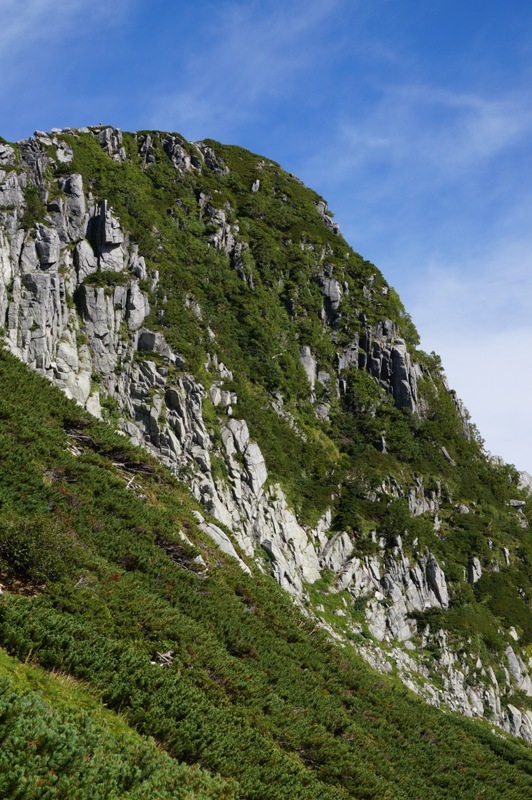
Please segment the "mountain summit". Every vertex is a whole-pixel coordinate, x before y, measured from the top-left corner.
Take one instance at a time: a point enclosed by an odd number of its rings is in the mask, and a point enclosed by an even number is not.
[[[462,403],[448,387],[438,355],[423,353],[413,321],[378,269],[347,245],[324,199],[266,158],[209,140],[189,143],[176,133],[122,131],[99,127],[38,132],[27,141],[0,144],[0,314],[5,348],[38,375],[31,375],[4,351],[0,426],[7,457],[1,485],[0,566],[5,592],[0,609],[0,643],[12,654],[83,679],[143,733],[153,735],[177,758],[217,774],[196,777],[198,794],[165,796],[285,797],[293,783],[296,797],[413,797],[416,778],[424,797],[467,797],[457,783],[431,785],[430,769],[416,777],[396,753],[389,771],[379,761],[403,724],[405,746],[414,748],[409,707],[437,727],[442,763],[447,759],[444,728],[466,737],[473,751],[489,746],[507,785],[526,787],[526,767],[509,768],[521,745],[509,757],[484,725],[452,721],[414,698],[479,719],[532,743],[531,613],[532,507],[529,490],[515,469],[489,459]],[[368,729],[350,730],[354,709],[372,721]],[[390,678],[377,701],[379,679],[359,658]],[[278,759],[278,793],[270,789]]]

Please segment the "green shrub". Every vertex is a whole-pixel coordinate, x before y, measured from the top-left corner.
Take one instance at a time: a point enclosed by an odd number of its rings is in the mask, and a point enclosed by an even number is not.
[[[46,205],[41,198],[41,193],[40,188],[32,184],[28,184],[24,190],[25,209],[20,221],[21,227],[26,230],[33,228],[37,222],[43,222],[46,214]]]

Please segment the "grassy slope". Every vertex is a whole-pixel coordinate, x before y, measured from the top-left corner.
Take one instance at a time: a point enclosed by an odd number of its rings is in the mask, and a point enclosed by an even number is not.
[[[167,339],[187,358],[187,366],[207,384],[214,379],[203,367],[207,351],[214,351],[234,373],[235,381],[225,387],[238,393],[237,413],[247,420],[264,453],[271,480],[280,480],[303,522],[314,522],[335,497],[334,528],[350,532],[359,553],[371,551],[368,533],[375,528],[391,545],[398,531],[408,551],[416,541],[418,553],[428,547],[440,560],[450,581],[452,607],[449,613],[427,617],[429,625],[450,628],[460,637],[474,637],[473,646],[488,661],[499,658],[509,639],[499,631],[516,624],[523,646],[532,645],[532,616],[528,607],[532,593],[532,538],[507,503],[511,498],[525,498],[518,489],[516,470],[487,463],[475,438],[467,440],[453,401],[443,385],[439,358],[416,351],[417,334],[397,295],[389,288],[380,272],[325,226],[316,211],[318,196],[275,164],[242,149],[209,142],[221,162],[229,167],[227,175],[204,166],[201,174],[177,171],[163,150],[164,135],[152,132],[154,163],[146,167],[138,151],[144,135],[124,135],[129,161],[117,164],[101,151],[94,135],[67,137],[75,153],[74,163],[59,168],[80,171],[97,198],[108,198],[151,268],[160,270],[160,288],[151,298],[153,328],[161,327]],[[354,369],[347,374],[348,391],[341,403],[332,391],[330,422],[317,420],[308,398],[308,384],[299,360],[299,346],[308,343],[318,359],[318,368],[334,374],[336,349],[369,324],[387,318],[395,321],[425,373],[419,387],[427,409],[423,420],[397,408],[366,372]],[[200,194],[225,211],[229,223],[239,222],[239,237],[247,244],[245,266],[255,282],[252,291],[238,275],[226,255],[207,245],[213,228],[199,207]],[[392,476],[407,489],[420,474],[426,487],[442,485],[441,529],[437,535],[429,518],[410,519],[404,500],[392,500],[380,492],[381,483]],[[333,331],[321,319],[323,300],[316,276],[327,265],[345,287],[341,315]],[[486,574],[473,590],[462,578],[471,556],[480,557],[485,568],[498,561],[500,574]],[[274,392],[281,392],[304,437],[274,412],[270,402]],[[188,295],[199,302],[203,316],[199,320],[184,301]],[[451,466],[440,447],[447,449],[458,466]],[[503,546],[510,550],[511,567],[506,567]],[[388,453],[379,452],[382,433],[386,439]],[[250,193],[251,183],[260,179],[260,192]],[[470,515],[460,514],[458,505],[468,504]],[[209,424],[220,425],[215,412],[212,408]],[[532,521],[532,502],[528,500],[526,514]],[[211,342],[206,329],[216,332],[216,340]],[[194,146],[182,143],[194,155]],[[372,492],[378,502],[367,501]]]
[[[430,709],[397,684],[372,673],[349,650],[332,646],[272,581],[257,573],[250,579],[233,562],[202,541],[192,516],[193,500],[167,472],[104,425],[90,419],[45,381],[26,371],[19,362],[2,352],[0,356],[0,520],[0,566],[6,591],[0,602],[0,643],[11,654],[86,681],[92,693],[142,734],[153,735],[174,758],[237,781],[236,796],[244,798],[415,798],[521,798],[532,794],[532,758],[526,745],[491,733],[487,724],[475,723]],[[67,715],[68,742],[82,742],[85,716],[70,715],[53,699],[58,715]],[[210,565],[206,573],[194,560],[195,553],[175,534],[181,527],[196,544]],[[151,663],[159,652],[174,651],[174,661],[168,668]],[[22,728],[15,749],[31,747],[29,730]],[[39,765],[28,761],[32,786],[42,777]],[[33,704],[38,720],[44,715],[39,701]],[[28,792],[19,797],[55,796]],[[45,696],[54,698],[54,690],[41,689]],[[78,455],[66,448],[75,443]]]
[[[0,649],[0,797],[20,800],[27,798],[62,798],[71,800],[107,800],[120,797],[126,800],[167,800],[171,797],[180,800],[227,798],[233,795],[231,785],[193,767],[179,764],[149,739],[142,737],[127,724],[124,718],[104,708],[95,695],[64,674],[48,673],[32,665],[23,664]]]

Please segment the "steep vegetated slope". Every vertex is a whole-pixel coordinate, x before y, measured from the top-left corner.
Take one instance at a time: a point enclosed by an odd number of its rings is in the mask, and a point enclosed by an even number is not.
[[[179,798],[380,798],[524,798],[532,792],[532,759],[527,745],[505,734],[493,735],[489,724],[443,713],[418,699],[395,678],[378,676],[355,654],[351,645],[340,647],[269,578],[252,565],[252,576],[214,544],[196,503],[166,468],[86,413],[4,351],[0,355],[0,502],[0,566],[4,582],[0,608],[0,641],[11,657],[0,654],[0,734],[2,738],[0,781],[4,796],[12,798],[172,797]],[[155,736],[160,752],[141,736]],[[53,673],[48,677],[27,661]]]
[[[342,238],[324,201],[276,164],[241,149],[210,142],[188,143],[176,134],[149,133],[127,134],[103,128],[59,131],[12,145],[0,143],[0,313],[6,346],[20,359],[111,426],[147,449],[186,484],[203,508],[171,529],[193,529],[231,557],[224,565],[248,585],[264,586],[257,576],[248,584],[250,569],[272,574],[316,624],[385,672],[397,672],[405,684],[433,703],[483,718],[532,741],[531,682],[527,669],[532,633],[530,603],[532,559],[529,494],[516,469],[490,461],[461,403],[447,387],[438,356],[419,351],[416,329],[396,294],[373,265],[354,252]],[[21,552],[43,559],[42,573],[29,576],[38,597],[15,601],[11,593],[24,588],[24,578],[14,569],[7,607],[38,607],[53,585],[73,579],[74,564],[56,576],[56,558],[47,563],[41,530],[53,538],[55,528],[5,517],[5,569],[15,568],[19,537],[26,542]],[[71,447],[90,460],[103,455],[80,421],[67,430]],[[116,455],[103,452],[135,489],[139,456],[128,455],[124,435]],[[82,542],[96,534],[84,504],[71,500],[72,529]],[[70,496],[69,480],[50,463],[39,479]],[[172,557],[175,536],[154,534],[153,552]],[[140,500],[143,514],[162,501],[156,490]],[[37,478],[26,499],[44,490]],[[191,508],[184,489],[179,501]],[[128,547],[138,540],[132,527]]]
[[[80,688],[69,676],[48,674],[41,669],[24,665],[0,651],[0,789],[2,798],[51,797],[108,799],[112,797],[161,800],[229,797],[232,793],[227,782],[210,776],[206,771],[179,764],[153,742],[140,736],[119,716],[105,709],[99,701],[85,689]]]

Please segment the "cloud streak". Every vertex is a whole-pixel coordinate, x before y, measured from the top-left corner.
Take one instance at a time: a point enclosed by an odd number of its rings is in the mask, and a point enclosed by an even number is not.
[[[296,76],[311,68],[318,54],[319,44],[315,38],[321,27],[337,10],[344,0],[331,0],[326,4],[314,0],[304,3],[300,0],[284,3],[275,1],[265,3],[233,4],[223,9],[223,16],[215,16],[204,32],[205,47],[188,54],[180,67],[179,80],[184,88],[163,93],[152,104],[151,123],[154,127],[171,128],[178,122],[185,132],[192,130],[194,136],[236,132],[239,126],[256,117],[261,105],[269,101],[278,102],[286,93]],[[304,46],[313,40],[314,48]]]
[[[456,92],[423,86],[404,85],[382,89],[379,101],[358,115],[348,109],[338,121],[335,136],[337,148],[342,155],[332,166],[332,176],[339,180],[353,170],[370,168],[377,162],[387,163],[391,169],[406,170],[416,164],[418,182],[427,173],[430,179],[448,183],[484,165],[504,151],[522,143],[532,131],[532,113],[529,93],[508,94],[493,98],[471,93]]]
[[[483,258],[482,267],[465,259],[460,263],[434,264],[424,272],[423,280],[410,286],[408,306],[420,330],[423,349],[436,351],[440,354],[451,385],[464,400],[490,451],[501,455],[521,469],[532,471],[532,419],[529,412],[528,399],[532,394],[532,373],[528,368],[532,346],[532,236],[528,235],[519,242],[513,240],[501,241],[497,252]]]
[[[6,60],[30,44],[49,39],[56,40],[62,38],[73,26],[78,24],[81,18],[86,22],[104,19],[110,23],[122,14],[128,4],[120,1],[111,5],[103,0],[63,0],[59,3],[48,0],[2,0],[2,24],[0,28],[0,50],[2,60]]]

